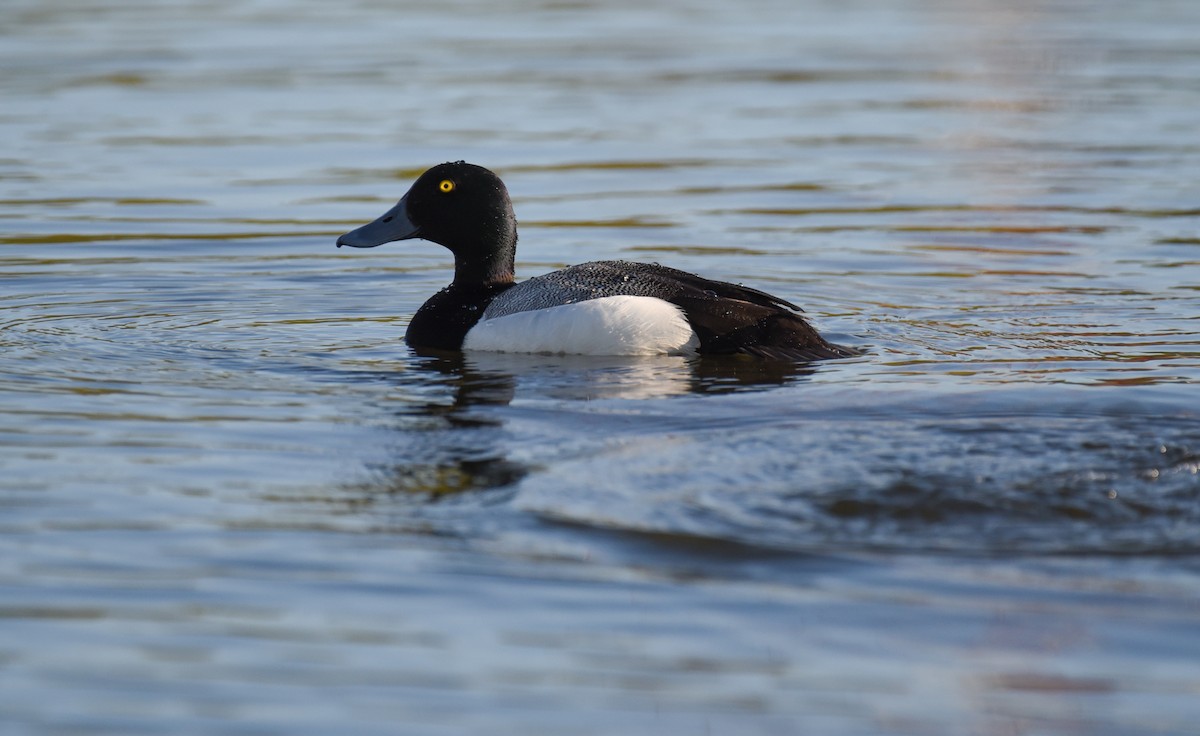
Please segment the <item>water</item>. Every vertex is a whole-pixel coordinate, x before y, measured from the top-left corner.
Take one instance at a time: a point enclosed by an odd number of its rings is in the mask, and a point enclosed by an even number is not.
[[[1188,734],[1200,718],[1200,361],[1199,54],[1195,3],[974,2],[348,3],[7,2],[0,16],[0,636],[0,720],[6,733]],[[419,240],[353,253],[333,249],[335,236],[383,212],[427,165],[461,158],[497,169],[513,192],[521,230],[519,275],[603,257],[656,261],[768,290],[800,304],[829,339],[866,349],[864,357],[809,366],[769,366],[722,360],[414,356],[399,342],[409,315],[450,277],[447,253]]]

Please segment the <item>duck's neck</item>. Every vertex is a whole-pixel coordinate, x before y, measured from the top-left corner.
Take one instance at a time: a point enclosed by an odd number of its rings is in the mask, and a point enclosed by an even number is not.
[[[453,285],[460,286],[492,286],[506,284],[511,284],[514,280],[514,262],[513,255],[509,254],[507,258],[497,257],[482,259],[462,255],[455,253],[455,272]]]
[[[515,258],[517,236],[515,223],[493,234],[486,247],[453,248],[455,263],[454,285],[466,287],[471,286],[483,286],[488,287],[512,284],[514,280]]]

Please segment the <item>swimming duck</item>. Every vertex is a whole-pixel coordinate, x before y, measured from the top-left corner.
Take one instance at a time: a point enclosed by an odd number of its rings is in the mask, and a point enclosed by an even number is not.
[[[798,306],[756,289],[714,280],[660,265],[616,260],[583,263],[517,283],[514,278],[517,225],[508,191],[499,177],[488,169],[461,161],[437,165],[420,176],[397,204],[379,218],[339,237],[336,246],[374,247],[387,242],[418,238],[445,246],[455,257],[454,281],[429,299],[412,317],[405,339],[413,348],[597,355],[708,354],[743,354],[774,359],[805,360],[848,357],[857,351],[827,342],[799,314]]]

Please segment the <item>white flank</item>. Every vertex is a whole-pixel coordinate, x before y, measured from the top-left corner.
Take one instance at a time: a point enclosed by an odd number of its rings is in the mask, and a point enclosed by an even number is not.
[[[569,304],[517,313],[479,322],[466,335],[462,349],[498,352],[628,356],[691,353],[699,343],[681,309],[670,303],[654,297],[621,295],[605,297]]]

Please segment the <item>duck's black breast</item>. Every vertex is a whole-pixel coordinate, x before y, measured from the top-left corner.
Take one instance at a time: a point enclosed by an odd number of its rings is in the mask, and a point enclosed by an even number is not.
[[[407,343],[413,347],[452,351],[461,349],[466,334],[481,319],[490,303],[500,294],[513,287],[513,283],[486,285],[462,285],[455,283],[443,289],[427,300],[414,315],[407,329],[405,337]]]
[[[611,296],[645,296],[661,299],[679,307],[699,339],[699,352],[715,354],[741,353],[781,359],[804,360],[845,357],[856,354],[853,350],[827,342],[798,313],[800,308],[782,299],[749,287],[704,278],[695,274],[659,265],[624,261],[597,261],[570,267],[525,281],[493,297],[484,314],[483,319],[493,319],[512,314]]]

